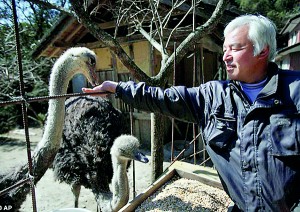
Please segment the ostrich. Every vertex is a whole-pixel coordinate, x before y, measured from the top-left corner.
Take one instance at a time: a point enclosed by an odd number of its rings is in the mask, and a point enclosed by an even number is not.
[[[41,140],[36,147],[32,155],[33,177],[33,183],[36,184],[42,177],[47,170],[51,165],[60,145],[63,129],[64,118],[65,112],[64,108],[65,98],[58,99],[49,99],[48,115],[43,136]],[[82,73],[93,86],[97,80],[95,72],[96,64],[96,56],[94,52],[84,47],[69,48],[55,63],[50,76],[49,91],[49,95],[60,95],[66,93],[69,82],[75,74]],[[27,163],[7,173],[1,174],[0,181],[0,191],[28,178],[28,166]],[[13,206],[14,209],[18,210],[26,198],[26,194],[31,190],[29,184],[25,184],[17,189],[11,190],[8,194],[0,196],[0,202],[4,204],[6,203]]]
[[[53,162],[54,176],[56,180],[70,184],[75,200],[74,206],[78,208],[78,202],[81,186],[92,190],[96,197],[100,192],[109,192],[109,187],[113,174],[113,169],[111,159],[110,152],[114,139],[123,134],[127,134],[130,130],[128,125],[129,119],[118,110],[114,108],[110,102],[104,98],[91,96],[77,97],[67,99],[65,104],[66,112],[61,146]]]
[[[129,198],[129,189],[127,171],[126,169],[130,160],[137,160],[144,163],[148,163],[148,159],[146,156],[137,150],[140,146],[139,140],[133,136],[129,135],[122,135],[116,138],[110,152],[112,161],[113,168],[112,189],[112,193],[101,193],[96,196],[98,204],[103,212],[114,212],[120,210],[128,202]]]

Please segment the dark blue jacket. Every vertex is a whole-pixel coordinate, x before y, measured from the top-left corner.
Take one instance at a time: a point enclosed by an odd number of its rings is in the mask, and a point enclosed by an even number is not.
[[[202,132],[206,148],[219,174],[225,190],[239,208],[244,211],[288,211],[299,202],[300,194],[300,72],[279,70],[274,63],[269,63],[268,82],[252,105],[236,81],[211,81],[197,87],[189,88],[182,86],[176,86],[163,90],[156,87],[147,87],[145,83],[121,82],[117,85],[116,95],[129,104],[146,111],[159,112],[178,119],[198,124]]]

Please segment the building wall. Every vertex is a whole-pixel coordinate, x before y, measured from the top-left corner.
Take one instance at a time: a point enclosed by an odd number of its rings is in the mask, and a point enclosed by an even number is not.
[[[129,43],[122,45],[122,47],[127,54],[132,58],[134,58],[135,63],[148,75],[151,76],[152,72],[151,71],[150,48],[150,46],[148,42],[144,41],[139,41],[141,42]],[[95,52],[98,56],[99,62],[97,68],[98,71],[115,70],[119,73],[129,73],[128,69],[124,66],[120,60],[116,57],[116,64],[114,68],[113,57],[111,53],[108,48],[98,48],[94,50]]]
[[[95,52],[98,57],[97,66],[98,67],[96,67],[98,71],[111,70],[112,70],[112,63],[111,54],[108,48],[98,48],[93,50],[95,51]]]

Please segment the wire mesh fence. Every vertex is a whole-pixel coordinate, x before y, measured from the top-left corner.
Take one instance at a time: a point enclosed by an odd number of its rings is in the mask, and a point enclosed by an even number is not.
[[[17,63],[19,75],[19,84],[20,96],[14,98],[13,100],[0,102],[0,107],[4,107],[10,105],[21,105],[22,111],[23,128],[24,128],[26,144],[27,161],[28,167],[28,173],[26,178],[21,180],[14,184],[0,191],[0,197],[15,189],[27,184],[30,186],[30,190],[32,199],[32,206],[33,212],[37,212],[36,196],[35,187],[34,170],[32,159],[31,145],[29,133],[29,129],[27,109],[29,104],[33,102],[47,101],[51,99],[67,98],[71,97],[84,96],[90,94],[80,93],[75,93],[69,94],[48,96],[44,96],[29,98],[26,95],[24,85],[23,73],[21,48],[20,47],[20,41],[18,24],[18,20],[15,0],[10,1],[12,3],[14,26],[16,47]],[[193,145],[200,141],[201,134],[196,131],[193,125],[194,132],[193,139],[189,142],[187,147],[186,145],[175,157],[173,154],[173,137],[172,140],[172,146],[171,153],[172,151],[171,162],[171,166],[174,161],[184,158],[181,157],[188,147],[188,146]],[[194,163],[196,163],[196,159],[195,156],[202,154],[203,157],[201,165],[205,164],[209,159],[205,155],[205,148],[198,151],[194,148],[194,153],[190,156],[194,158]],[[132,124],[133,126],[132,115],[131,117],[130,125],[131,127],[131,133],[132,131]],[[3,207],[7,207],[8,210],[11,206],[10,205],[0,206]],[[136,184],[134,182],[133,186]]]

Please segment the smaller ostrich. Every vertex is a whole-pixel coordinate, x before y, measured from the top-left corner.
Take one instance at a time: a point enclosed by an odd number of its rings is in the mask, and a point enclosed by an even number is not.
[[[148,158],[142,153],[138,150],[140,146],[140,142],[136,137],[129,135],[122,135],[116,138],[110,152],[112,161],[113,168],[112,189],[112,193],[100,193],[100,195],[96,197],[98,204],[100,207],[101,211],[106,212],[114,212],[120,210],[128,202],[129,198],[129,188],[127,172],[127,167],[130,160],[136,160],[144,163],[148,163]]]

